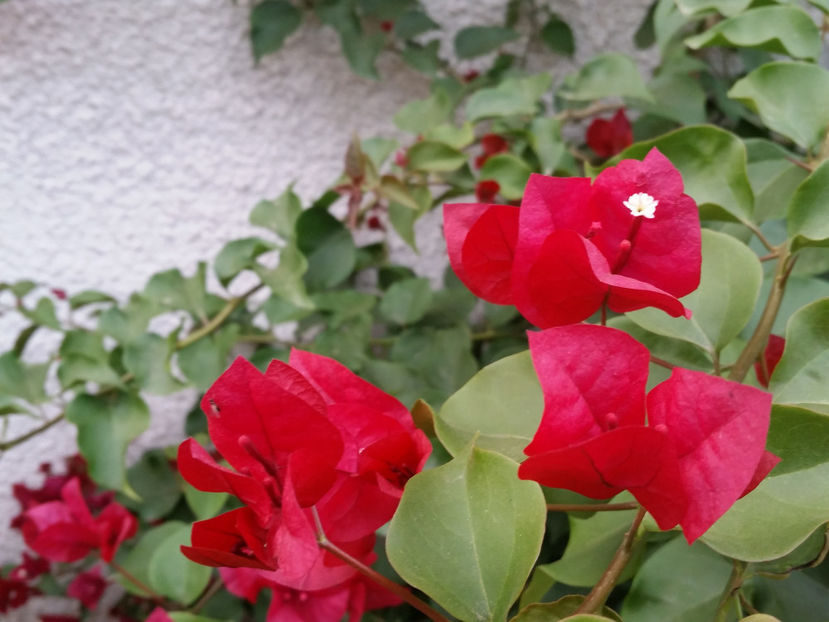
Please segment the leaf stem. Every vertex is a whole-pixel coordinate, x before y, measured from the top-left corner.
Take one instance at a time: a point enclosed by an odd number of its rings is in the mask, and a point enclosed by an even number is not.
[[[731,575],[721,597],[717,611],[716,622],[725,622],[728,618],[729,603],[738,593],[744,579],[744,573],[747,566],[746,563],[737,560],[733,560],[733,566]],[[736,604],[740,608],[739,599]]]
[[[778,247],[776,247],[769,241],[758,227],[752,223],[748,221],[741,221],[741,223],[753,233],[760,241],[766,248],[770,253],[774,253],[778,251]]]
[[[317,529],[317,537],[320,548],[324,549],[337,557],[377,584],[396,595],[435,622],[450,622],[447,618],[416,596],[405,587],[392,581],[375,570],[371,568],[338,547],[328,539],[323,530],[316,508],[312,507],[313,514]]]
[[[634,546],[637,540],[637,532],[646,513],[644,508],[640,507],[619,548],[597,584],[592,589],[575,613],[594,613],[601,609],[625,567],[632,557]]]
[[[52,427],[64,419],[65,415],[64,413],[60,413],[60,414],[49,420],[40,426],[31,430],[16,438],[6,441],[0,442],[0,452],[5,451],[17,445],[22,443]]]
[[[581,504],[547,504],[547,511],[571,512],[584,511],[616,511],[631,510],[639,508],[638,502],[622,502],[620,503]]]
[[[239,296],[229,299],[226,304],[211,320],[176,343],[176,349],[182,349],[186,347],[217,330],[233,312],[241,304],[249,297],[264,286],[264,283],[259,283]]]
[[[761,355],[765,348],[772,330],[774,322],[782,302],[787,279],[794,265],[794,259],[788,248],[787,243],[773,250],[779,253],[771,288],[767,301],[759,321],[752,335],[737,360],[733,365],[727,379],[738,382],[742,382],[754,362]]]

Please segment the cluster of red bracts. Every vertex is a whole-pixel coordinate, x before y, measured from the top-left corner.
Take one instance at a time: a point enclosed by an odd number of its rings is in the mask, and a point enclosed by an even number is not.
[[[264,374],[239,357],[205,394],[202,406],[208,417],[209,434],[217,450],[232,468],[218,465],[207,451],[190,438],[179,447],[178,466],[183,477],[199,490],[231,493],[240,499],[245,506],[193,525],[192,546],[181,548],[187,557],[201,564],[230,568],[222,574],[230,590],[250,598],[261,586],[271,586],[282,598],[293,593],[328,597],[340,587],[337,604],[356,612],[381,602],[385,605],[398,601],[384,597],[375,598],[362,581],[356,581],[356,570],[319,546],[322,537],[367,565],[374,560],[375,531],[392,517],[407,479],[422,468],[432,448],[426,436],[415,428],[409,412],[401,403],[327,357],[294,350],[289,365],[274,360]],[[245,568],[244,575],[234,574],[234,568]]]

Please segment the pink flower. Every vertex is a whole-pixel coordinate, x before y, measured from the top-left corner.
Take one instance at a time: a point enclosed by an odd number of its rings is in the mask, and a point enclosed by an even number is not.
[[[601,172],[593,182],[587,178],[559,178],[532,174],[527,184],[520,208],[506,205],[468,204],[446,204],[444,211],[444,229],[450,261],[454,271],[474,294],[496,304],[513,304],[532,323],[542,328],[583,321],[606,304],[612,311],[625,312],[653,305],[673,316],[691,315],[678,299],[692,292],[699,284],[701,260],[701,235],[696,203],[684,193],[681,175],[658,150],[653,149],[643,161],[625,160]]]
[[[569,489],[593,498],[606,499],[628,489],[651,514],[662,530],[680,524],[688,541],[693,542],[741,497],[755,487],[779,460],[764,450],[770,415],[771,395],[757,389],[698,372],[675,368],[670,377],[645,396],[650,352],[624,332],[602,326],[572,325],[529,334],[530,349],[545,398],[545,410],[536,435],[524,451],[529,456],[519,467],[519,478],[535,480],[546,486]]]
[[[620,152],[633,143],[633,135],[631,125],[625,114],[624,109],[619,109],[611,120],[596,119],[591,123],[586,132],[586,141],[589,147],[599,156],[603,158],[608,158]]]

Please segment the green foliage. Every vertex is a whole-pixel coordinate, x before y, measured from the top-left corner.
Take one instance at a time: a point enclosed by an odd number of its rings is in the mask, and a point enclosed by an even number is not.
[[[579,102],[596,100],[606,97],[625,97],[639,100],[652,101],[653,99],[634,61],[628,56],[618,53],[606,53],[597,56],[583,65],[578,71],[567,76],[557,94],[561,98],[567,101]]]
[[[494,26],[472,26],[460,30],[455,37],[454,45],[457,58],[466,59],[471,58],[492,52],[505,44],[515,40],[520,36],[517,32],[509,28]]]
[[[251,32],[250,33],[254,56],[257,61],[264,55],[278,51],[282,46],[286,38],[298,28],[302,21],[302,12],[286,0],[265,0],[253,7],[250,17]]]

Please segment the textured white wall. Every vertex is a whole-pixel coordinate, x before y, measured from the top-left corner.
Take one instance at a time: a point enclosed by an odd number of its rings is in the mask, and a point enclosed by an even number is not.
[[[379,65],[384,80],[379,83],[355,77],[344,64],[335,35],[309,23],[279,52],[254,69],[247,37],[248,6],[224,0],[155,0],[148,2],[105,0],[10,0],[0,6],[0,281],[28,278],[73,292],[88,288],[100,288],[122,298],[142,287],[152,273],[175,266],[191,272],[198,260],[213,258],[225,241],[248,234],[247,212],[258,199],[278,195],[291,180],[306,200],[323,190],[340,170],[345,144],[354,131],[363,136],[393,131],[391,116],[404,102],[427,94],[428,82],[393,57],[383,57]],[[603,50],[631,51],[631,37],[649,1],[645,0],[570,0],[551,3],[572,24],[578,41],[577,63]],[[36,465],[74,452],[73,428],[64,423],[36,440],[0,456],[0,526],[17,510],[9,489],[13,481],[37,482]],[[455,27],[500,20],[505,0],[429,0],[426,4],[438,21]],[[142,442],[146,445],[176,440],[182,415],[194,396],[185,394],[150,401],[155,423]],[[435,213],[421,225],[424,250],[418,260],[398,243],[394,248],[426,274],[439,274],[444,261]],[[15,535],[0,527],[0,562],[15,560],[21,546]],[[572,65],[545,57],[535,63],[560,78]],[[9,348],[15,326],[0,318],[0,348]],[[47,335],[31,351],[45,355],[49,347]]]

